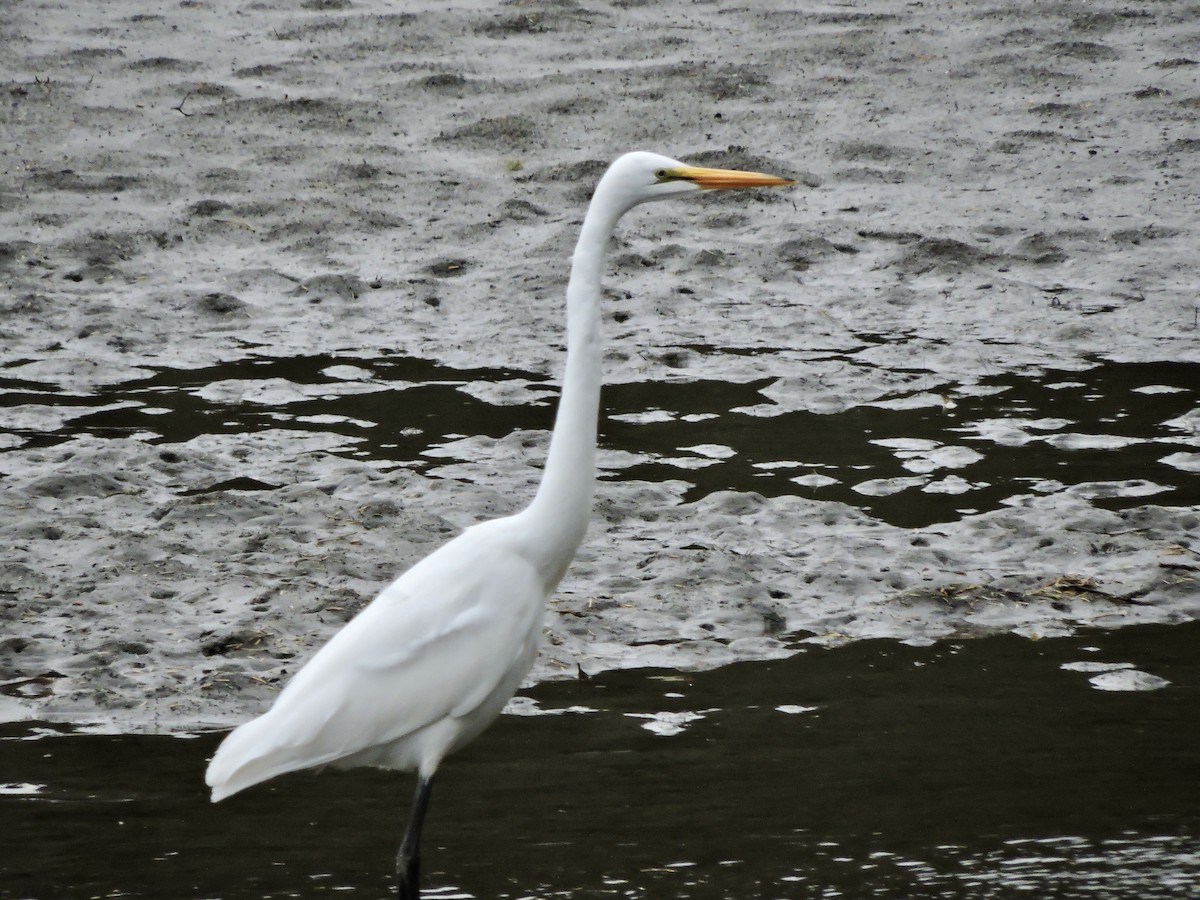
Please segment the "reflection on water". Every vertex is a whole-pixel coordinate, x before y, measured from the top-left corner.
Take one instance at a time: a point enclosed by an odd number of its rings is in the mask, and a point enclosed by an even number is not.
[[[696,499],[716,490],[750,490],[770,495],[795,494],[849,503],[898,526],[922,526],[996,508],[1017,494],[1073,492],[1109,509],[1148,503],[1188,506],[1200,503],[1199,366],[1185,363],[1104,364],[1082,372],[1047,372],[1038,377],[1007,374],[984,380],[946,405],[924,391],[824,415],[764,402],[771,383],[657,382],[608,386],[601,440],[621,478],[682,479],[693,485],[686,499]],[[552,424],[554,391],[528,373],[488,370],[452,370],[407,357],[360,360],[316,357],[284,360],[254,359],[188,372],[166,371],[151,379],[103,389],[93,397],[60,397],[33,386],[0,379],[0,412],[8,423],[8,441],[57,442],[81,431],[102,435],[140,434],[150,441],[182,442],[201,435],[288,428],[341,435],[343,453],[410,466],[432,450],[454,458],[456,438],[465,435],[498,439],[518,429],[548,430]],[[479,443],[468,441],[461,452],[479,454]],[[471,477],[450,465],[445,474]]]
[[[706,673],[614,672],[586,682],[545,684],[468,749],[446,763],[436,787],[426,834],[430,898],[759,898],[822,897],[1001,898],[1193,898],[1200,871],[1200,624],[1133,628],[1038,641],[1006,636],[921,648],[870,640],[831,650],[812,647],[786,660],[736,665]],[[407,780],[387,773],[361,772],[285,776],[214,807],[205,802],[201,774],[219,737],[80,736],[32,740],[29,727],[9,725],[0,734],[0,769],[8,786],[0,794],[0,897],[213,897],[386,896],[409,789]],[[1171,683],[1155,692],[1097,691],[1088,662],[1130,664]],[[679,729],[647,729],[645,724],[670,719]]]

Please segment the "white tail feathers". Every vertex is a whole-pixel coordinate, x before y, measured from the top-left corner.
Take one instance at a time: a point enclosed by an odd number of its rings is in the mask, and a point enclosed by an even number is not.
[[[313,765],[306,754],[296,754],[296,748],[271,742],[266,727],[267,717],[261,717],[239,727],[226,738],[211,761],[206,772],[205,780],[212,790],[211,799],[214,803],[254,785],[283,773]]]

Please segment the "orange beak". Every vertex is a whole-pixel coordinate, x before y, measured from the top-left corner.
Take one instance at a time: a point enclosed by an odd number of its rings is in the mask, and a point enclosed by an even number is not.
[[[667,171],[668,177],[694,182],[700,189],[723,189],[787,185],[795,183],[793,179],[788,179],[762,173],[733,170],[684,166]]]

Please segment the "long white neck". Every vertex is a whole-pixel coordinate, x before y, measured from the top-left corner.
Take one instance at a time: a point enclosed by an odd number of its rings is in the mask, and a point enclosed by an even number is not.
[[[590,517],[594,489],[597,425],[602,374],[601,311],[601,276],[607,246],[622,211],[603,201],[599,188],[585,218],[574,253],[567,291],[567,360],[561,395],[543,476],[534,500],[522,515],[529,529],[529,551],[542,574],[549,592],[561,580],[584,534]]]

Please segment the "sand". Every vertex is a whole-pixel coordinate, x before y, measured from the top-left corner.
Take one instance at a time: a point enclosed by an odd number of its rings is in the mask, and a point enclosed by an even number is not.
[[[771,379],[757,416],[798,409],[831,414],[890,398],[971,397],[982,379],[1128,362],[1200,363],[1196,276],[1200,4],[870,2],[854,4],[574,3],[203,2],[74,4],[30,1],[0,12],[0,280],[0,360],[8,402],[0,411],[0,619],[0,718],[56,720],[116,729],[174,731],[230,723],[262,709],[285,675],[396,573],[465,525],[518,507],[535,481],[547,434],[523,431],[498,441],[463,437],[452,473],[354,458],[327,432],[286,427],[211,431],[177,441],[154,430],[154,399],[120,401],[143,426],[109,437],[71,429],[114,386],[246,360],[328,357],[340,361],[318,386],[284,378],[234,379],[196,387],[226,402],[279,410],[302,397],[344,397],[389,389],[360,364],[387,354],[463,369],[559,375],[566,262],[590,191],[608,160],[629,148],[794,176],[798,189],[657,205],[628,217],[613,248],[606,317],[609,382]],[[1200,510],[1191,505],[1103,509],[1087,491],[1028,492],[997,508],[921,528],[897,528],[844,503],[726,491],[690,499],[681,480],[603,482],[593,527],[551,610],[535,681],[634,665],[702,668],[877,635],[920,643],[1011,630],[1037,638],[1084,626],[1183,621],[1199,615]],[[547,401],[545,384],[467,376],[472,394],[496,405]],[[1195,472],[1197,408],[1176,427],[1178,468]]]

